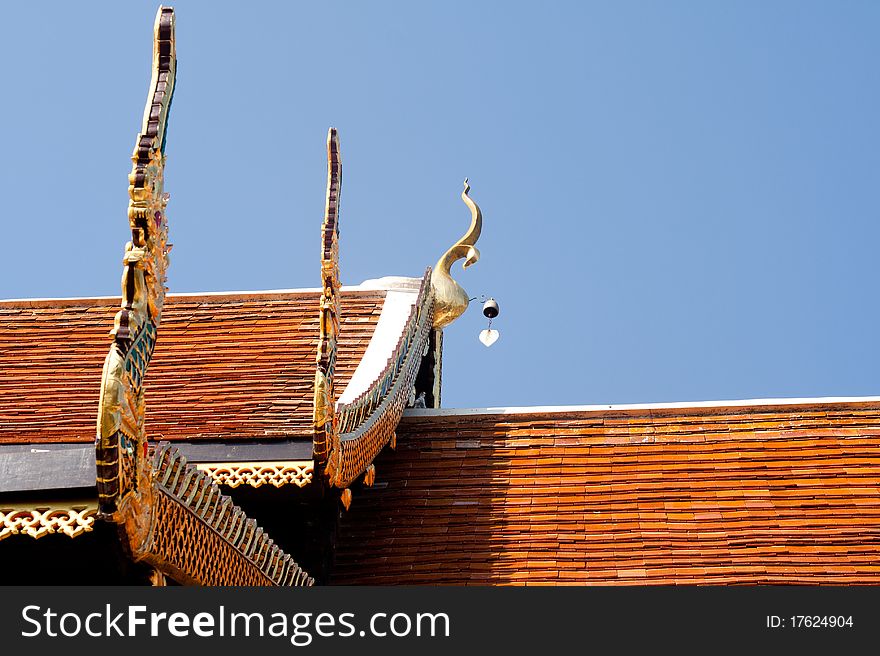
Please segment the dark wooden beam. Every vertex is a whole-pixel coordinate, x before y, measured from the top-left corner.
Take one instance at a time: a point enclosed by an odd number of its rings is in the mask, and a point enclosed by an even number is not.
[[[55,444],[0,445],[0,493],[94,487],[96,478],[95,447],[90,444]],[[192,443],[174,442],[190,463],[215,462],[247,462],[289,460],[312,460],[312,441],[268,441],[264,442],[246,441],[239,442],[217,441]]]

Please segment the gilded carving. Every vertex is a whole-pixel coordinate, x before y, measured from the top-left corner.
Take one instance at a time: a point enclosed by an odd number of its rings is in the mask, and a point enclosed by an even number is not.
[[[337,405],[333,379],[340,321],[339,292],[339,202],[341,187],[341,161],[337,132],[331,128],[327,137],[328,175],[325,215],[322,230],[322,293],[319,306],[320,319],[314,390],[313,452],[316,469],[330,486],[347,490],[342,497],[343,505],[350,505],[351,493],[347,486],[364,472],[379,452],[391,439],[413,386],[419,363],[427,345],[434,309],[434,292],[430,284],[430,270],[426,274],[416,302],[398,343],[384,370],[366,391],[349,404]],[[475,242],[480,230],[479,210],[466,195],[467,188],[463,197],[475,213],[474,226],[461,243],[471,239]],[[470,246],[475,261],[479,254]]]
[[[314,426],[313,448],[315,464],[324,470],[332,456],[338,437],[335,409],[336,395],[334,385],[334,375],[340,320],[339,291],[339,203],[342,180],[342,164],[337,131],[330,127],[327,140],[328,172],[325,212],[322,230],[321,270],[322,288],[319,310],[319,340],[316,361],[313,422]]]
[[[132,172],[129,176],[129,201],[128,216],[132,239],[126,246],[123,263],[121,308],[115,317],[111,335],[114,341],[105,360],[100,391],[96,443],[97,477],[99,505],[102,517],[121,521],[118,511],[121,502],[127,495],[134,494],[149,475],[146,460],[147,443],[144,427],[143,381],[154,347],[164,301],[169,249],[166,213],[167,198],[163,190],[165,130],[175,82],[176,66],[173,9],[160,6],[154,28],[152,78],[142,129],[136,139]]]
[[[312,460],[306,461],[286,461],[218,463],[200,463],[196,467],[211,477],[216,484],[235,488],[241,485],[246,485],[257,488],[267,484],[279,488],[285,485],[294,485],[298,487],[304,487],[312,481],[314,468]]]
[[[181,583],[208,585],[311,585],[313,580],[216,486],[210,476],[189,465],[177,450],[166,444],[153,448],[148,442],[145,429],[144,379],[155,346],[164,302],[169,249],[163,180],[165,132],[176,70],[173,9],[160,7],[155,24],[152,88],[145,112],[142,132],[137,136],[129,189],[130,200],[128,215],[133,240],[126,245],[122,286],[122,307],[114,319],[113,342],[104,364],[98,413],[96,450],[99,518],[117,523],[123,545],[135,561],[143,561]]]
[[[451,266],[458,260],[464,258],[463,268],[465,269],[479,261],[480,254],[475,245],[480,236],[482,227],[482,217],[480,208],[468,195],[470,187],[466,178],[461,198],[470,210],[472,219],[468,230],[438,261],[433,270],[431,282],[435,298],[433,327],[438,330],[443,329],[464,313],[469,303],[469,298],[466,292],[451,276]]]
[[[35,502],[30,504],[0,505],[0,540],[13,535],[26,535],[36,539],[53,534],[62,534],[72,538],[92,530],[97,513],[97,504],[93,501],[72,502],[67,501],[56,503]]]

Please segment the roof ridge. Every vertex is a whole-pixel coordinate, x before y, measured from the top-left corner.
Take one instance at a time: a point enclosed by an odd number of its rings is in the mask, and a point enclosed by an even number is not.
[[[241,299],[258,300],[272,298],[287,298],[295,296],[311,296],[319,294],[321,290],[317,288],[303,288],[301,289],[290,289],[243,291],[191,292],[168,293],[165,299],[178,300],[190,299],[195,300],[203,299],[210,301],[237,300]],[[38,298],[0,299],[0,308],[59,307],[64,307],[86,305],[105,305],[108,301],[118,304],[121,300],[121,295],[109,296],[77,297]],[[361,288],[357,286],[343,286],[342,293],[361,293],[365,295],[382,294],[389,290],[377,288]]]
[[[278,296],[298,294],[318,294],[323,290],[319,287],[287,288],[264,290],[240,290],[189,292],[168,292],[166,298],[206,298],[214,300],[222,300],[229,297],[249,297],[257,299],[267,296]],[[0,307],[28,307],[82,305],[98,305],[105,301],[121,301],[121,295],[101,296],[45,297],[0,299]],[[366,280],[356,285],[341,285],[341,292],[361,292],[365,294],[392,291],[417,293],[422,278],[396,277],[389,276],[383,278]],[[408,281],[414,281],[411,285]]]
[[[776,406],[848,404],[861,403],[880,403],[880,396],[832,396],[834,397],[778,398],[735,400],[697,401],[649,403],[574,405],[469,408],[432,408],[422,409],[408,408],[404,413],[404,417],[470,416],[489,415],[534,414],[560,412],[597,412],[613,410],[625,411],[630,410],[692,409],[709,408],[767,407]]]

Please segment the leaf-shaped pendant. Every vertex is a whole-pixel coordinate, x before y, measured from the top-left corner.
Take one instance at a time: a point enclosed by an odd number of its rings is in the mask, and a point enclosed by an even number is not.
[[[497,341],[500,335],[498,331],[493,329],[485,329],[480,332],[479,337],[480,341],[487,347],[489,347]]]

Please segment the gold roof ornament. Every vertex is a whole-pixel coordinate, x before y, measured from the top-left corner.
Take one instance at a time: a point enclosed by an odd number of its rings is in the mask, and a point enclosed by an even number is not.
[[[141,129],[137,136],[132,158],[133,166],[129,179],[128,221],[132,237],[125,247],[121,308],[116,314],[111,334],[114,339],[105,361],[102,375],[96,441],[97,482],[100,518],[121,522],[127,513],[119,507],[127,500],[135,511],[142,500],[137,491],[144,493],[149,472],[145,420],[144,379],[153,353],[165,298],[166,273],[169,263],[168,225],[166,211],[168,196],[164,192],[165,137],[176,77],[176,48],[174,12],[172,8],[159,6],[154,25],[151,81]]]
[[[320,472],[333,465],[330,461],[331,456],[337,456],[338,429],[337,416],[334,410],[337,399],[334,381],[341,313],[340,301],[339,232],[339,214],[342,179],[342,160],[337,129],[330,127],[327,137],[327,160],[328,166],[326,200],[322,232],[321,268],[322,290],[320,301],[319,339],[318,343],[314,389],[313,418],[314,435],[313,442],[313,456]]]
[[[422,281],[393,350],[373,382],[356,396],[345,401],[338,398],[334,378],[341,319],[339,268],[339,207],[342,182],[342,162],[337,131],[330,127],[327,140],[328,170],[326,202],[322,232],[322,252],[321,257],[322,287],[313,407],[313,451],[315,479],[341,491],[340,500],[346,509],[350,507],[352,496],[350,485],[364,474],[368,483],[375,479],[374,459],[391,440],[405,407],[430,340],[434,296],[430,291],[427,271]]]
[[[466,178],[461,198],[471,211],[472,219],[468,230],[437,262],[432,272],[431,283],[435,298],[433,328],[439,330],[450,324],[463,314],[469,303],[469,298],[466,292],[451,276],[451,266],[457,261],[464,258],[463,268],[465,269],[479,261],[480,254],[475,245],[480,236],[482,227],[482,217],[480,208],[468,195],[470,187]]]
[[[123,549],[135,561],[143,561],[179,583],[207,585],[312,585],[315,580],[275,543],[260,526],[222,493],[210,475],[188,464],[184,456],[168,443],[150,444],[146,429],[146,400],[144,382],[157,339],[165,296],[169,246],[166,207],[168,198],[163,189],[166,129],[176,74],[175,20],[172,7],[160,7],[155,20],[152,75],[142,130],[137,136],[129,187],[130,201],[128,215],[133,240],[126,245],[122,290],[122,306],[115,318],[112,343],[103,368],[97,423],[96,452],[98,519],[116,524]],[[43,522],[42,517],[32,515],[32,522]]]

